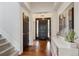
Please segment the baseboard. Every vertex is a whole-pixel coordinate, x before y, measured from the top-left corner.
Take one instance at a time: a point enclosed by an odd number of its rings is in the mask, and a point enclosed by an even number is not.
[[[20,56],[23,52],[24,51],[19,51],[18,56]]]

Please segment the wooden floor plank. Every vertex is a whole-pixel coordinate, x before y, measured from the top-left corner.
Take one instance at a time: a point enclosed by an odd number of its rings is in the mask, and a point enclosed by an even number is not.
[[[36,40],[33,42],[33,46],[31,46],[27,48],[25,48],[23,54],[20,56],[50,56],[51,55],[50,52],[50,42],[45,40],[41,41],[43,40]]]

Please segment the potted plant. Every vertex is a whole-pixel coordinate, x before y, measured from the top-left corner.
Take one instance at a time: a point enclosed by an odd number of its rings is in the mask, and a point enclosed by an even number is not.
[[[74,42],[75,40],[75,33],[72,29],[71,31],[69,31],[68,35],[67,35],[65,40],[69,42],[70,42],[71,47],[76,47],[76,43]]]

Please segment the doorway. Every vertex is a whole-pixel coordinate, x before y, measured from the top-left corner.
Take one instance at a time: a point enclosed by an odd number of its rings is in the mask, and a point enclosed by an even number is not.
[[[50,40],[51,36],[51,18],[50,17],[48,18],[36,18],[35,23],[35,36],[37,40]]]
[[[27,16],[23,13],[23,48],[24,50],[27,46],[28,48],[29,42],[29,17]]]

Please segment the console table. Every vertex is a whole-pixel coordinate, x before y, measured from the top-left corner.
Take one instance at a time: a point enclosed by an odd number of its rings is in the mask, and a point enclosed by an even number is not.
[[[51,40],[51,49],[52,55],[57,56],[78,56],[79,54],[79,50],[78,52],[79,49],[77,48],[72,48],[70,47],[70,43],[65,41],[64,37],[58,36],[60,37],[53,37]]]

